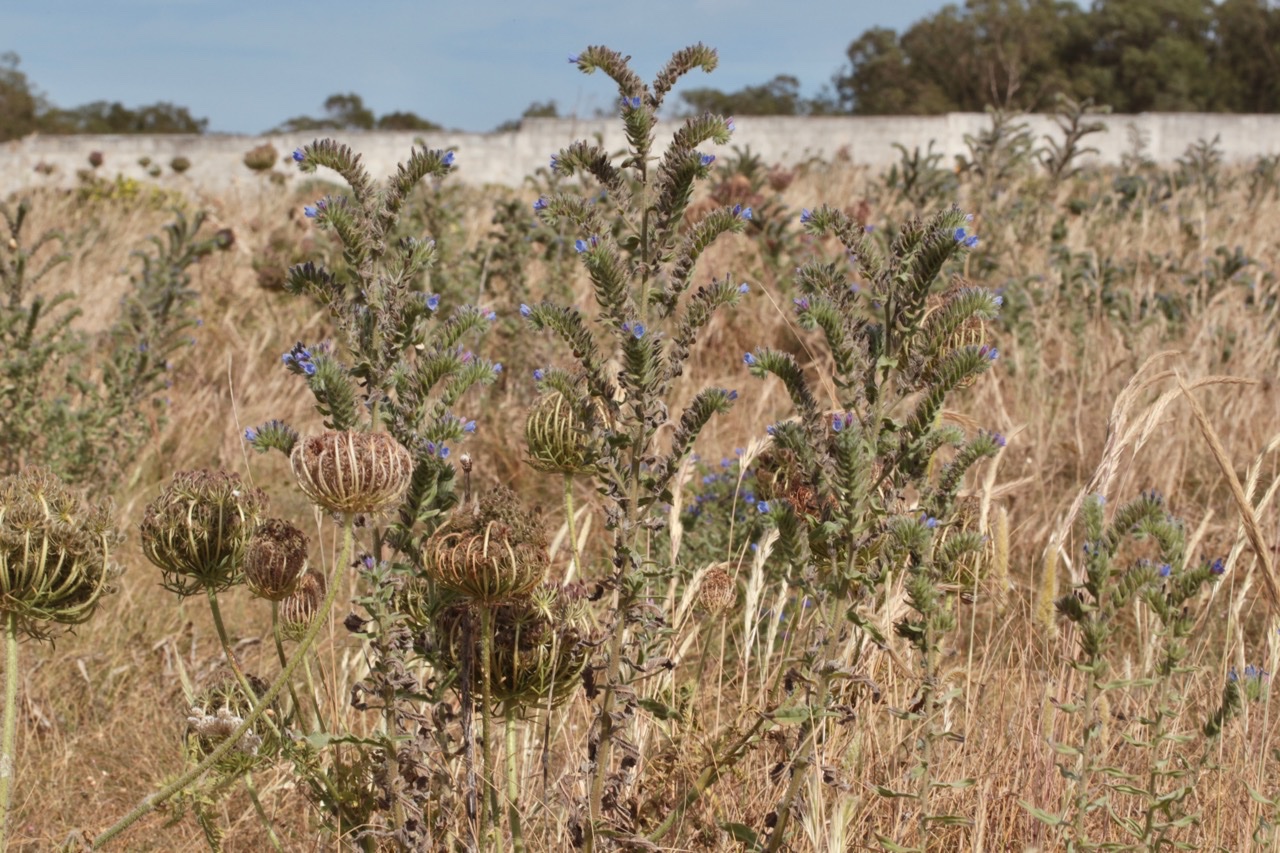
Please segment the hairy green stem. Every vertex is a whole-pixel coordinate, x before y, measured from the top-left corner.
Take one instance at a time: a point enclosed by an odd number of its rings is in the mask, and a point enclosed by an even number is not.
[[[565,473],[564,478],[564,500],[571,557],[570,576],[581,579],[582,575],[575,525],[572,475]]]
[[[243,780],[245,788],[250,798],[252,805],[267,833],[269,841],[273,849],[282,853],[284,849],[275,831],[271,820],[267,814],[259,798],[251,773],[246,773]]]
[[[791,767],[791,778],[785,794],[776,811],[776,820],[774,828],[764,849],[764,853],[777,853],[782,844],[792,808],[809,768],[813,763],[816,752],[817,734],[820,724],[810,719],[806,724],[806,731],[796,758]],[[823,674],[820,679],[817,708],[821,712],[825,711],[829,687],[829,675]]]
[[[481,837],[493,839],[498,849],[502,848],[500,831],[494,832],[499,813],[498,788],[495,769],[491,731],[492,704],[491,693],[493,634],[492,615],[487,605],[479,606],[481,625],[481,689],[482,753],[483,775],[481,783],[484,789],[481,801]]]
[[[287,665],[287,657],[284,651],[279,619],[279,602],[274,600],[271,602],[272,612],[272,632],[278,660],[282,668]],[[293,713],[301,718],[302,706],[296,693],[292,680],[288,685],[288,689],[292,704]]]
[[[13,783],[16,772],[16,704],[18,680],[18,639],[16,614],[11,611],[5,613],[5,703],[3,715],[3,734],[0,746],[0,850],[5,849],[5,840]]]
[[[506,748],[508,819],[512,837],[512,846],[515,853],[524,853],[526,848],[522,829],[519,805],[519,778],[517,757],[516,712],[514,704],[508,703],[504,710],[504,717]]]
[[[253,726],[283,689],[318,636],[337,597],[353,550],[353,514],[345,513],[343,523],[343,546],[328,592],[317,615],[289,662],[239,726],[198,764],[158,791],[144,798],[138,806],[94,839],[93,849],[98,849],[161,804],[180,792],[235,748],[244,734]]]

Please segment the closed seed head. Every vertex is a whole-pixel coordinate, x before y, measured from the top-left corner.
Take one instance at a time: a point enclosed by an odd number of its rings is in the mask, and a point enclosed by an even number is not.
[[[592,471],[599,455],[599,444],[592,434],[602,420],[599,407],[590,401],[571,400],[556,389],[542,394],[529,410],[525,425],[525,434],[529,464],[538,470],[550,473],[584,474]]]
[[[270,601],[280,601],[291,594],[307,568],[308,552],[308,538],[300,529],[285,520],[272,518],[263,522],[251,537],[245,553],[244,572],[247,586],[253,594]]]
[[[347,513],[376,513],[390,508],[399,503],[409,485],[413,469],[413,456],[391,436],[383,432],[328,431],[321,434],[307,437],[296,444],[290,458],[292,471],[301,489],[315,503],[334,512]]]
[[[164,587],[181,596],[188,596],[208,589],[216,592],[240,582],[243,578],[241,567],[245,549],[265,509],[266,497],[261,490],[248,486],[234,473],[204,470],[175,474],[170,483],[146,508],[140,531],[144,554],[162,571]]]
[[[325,576],[312,569],[307,569],[297,583],[293,591],[281,601],[278,609],[282,632],[287,637],[294,640],[300,639],[308,630],[319,612],[327,590]]]
[[[474,512],[463,512],[455,515],[456,524],[443,527],[429,540],[423,552],[428,570],[440,585],[479,603],[495,603],[526,595],[543,580],[548,566],[546,533],[536,519],[521,507],[517,498],[509,489],[499,486],[481,496]]]
[[[716,565],[709,569],[703,576],[698,589],[698,605],[710,613],[717,613],[732,605],[736,598],[736,587],[733,577],[723,565]]]

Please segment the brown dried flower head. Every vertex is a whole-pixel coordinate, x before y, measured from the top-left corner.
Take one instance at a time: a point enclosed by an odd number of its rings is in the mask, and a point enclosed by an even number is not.
[[[603,411],[597,402],[587,399],[571,400],[556,389],[542,394],[531,407],[526,418],[525,433],[529,464],[543,472],[576,475],[592,472],[600,454],[600,443],[593,433],[604,422]]]
[[[250,539],[244,559],[245,582],[253,594],[270,601],[281,601],[292,593],[307,567],[309,542],[307,536],[299,529],[288,521],[272,518],[263,522]]]
[[[732,605],[736,599],[736,585],[733,577],[723,564],[717,564],[709,569],[703,576],[698,589],[698,603],[700,607],[710,613],[717,613]]]
[[[182,597],[208,590],[217,592],[238,583],[243,578],[241,565],[246,545],[258,525],[266,504],[265,493],[243,482],[237,474],[222,471],[178,472],[158,497],[147,506],[140,529],[144,554],[163,571],[162,585]]]
[[[428,541],[423,555],[429,572],[440,585],[481,604],[491,604],[526,595],[543,580],[548,566],[546,534],[537,520],[524,511],[515,495],[507,488],[498,486],[481,497],[474,510],[461,510]]]
[[[302,491],[318,505],[338,513],[374,513],[391,508],[400,502],[409,484],[413,469],[413,460],[409,452],[386,432],[328,431],[321,434],[307,437],[296,444],[290,458],[292,471]]]
[[[282,631],[285,636],[296,641],[305,635],[319,612],[327,591],[327,587],[324,575],[312,569],[308,569],[299,580],[291,594],[286,597],[280,602],[279,615]]]

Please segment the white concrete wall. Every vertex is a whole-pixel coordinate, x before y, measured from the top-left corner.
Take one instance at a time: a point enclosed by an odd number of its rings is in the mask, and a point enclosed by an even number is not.
[[[101,151],[106,159],[98,174],[146,178],[146,170],[136,163],[144,155],[164,168],[161,185],[194,187],[204,191],[251,190],[262,182],[241,163],[246,150],[270,141],[283,157],[314,134],[292,136],[34,136],[0,145],[0,196],[38,185],[75,186],[75,171],[86,167],[90,151]],[[880,170],[899,160],[893,142],[924,149],[932,139],[947,158],[965,152],[964,137],[990,125],[986,114],[956,113],[929,117],[740,117],[731,145],[748,147],[767,161],[794,164],[811,157],[830,159],[843,149],[857,162]],[[494,183],[515,186],[569,142],[602,134],[607,149],[618,151],[626,144],[618,120],[528,119],[517,132],[504,134],[384,132],[342,132],[334,136],[363,155],[365,165],[376,179],[391,173],[419,136],[432,148],[453,148],[457,153],[456,179],[473,184]],[[1148,156],[1160,163],[1170,164],[1198,139],[1221,135],[1220,145],[1229,163],[1280,153],[1280,115],[1234,115],[1178,113],[1102,117],[1110,131],[1089,137],[1087,143],[1101,150],[1094,160],[1114,164],[1130,146],[1128,127],[1133,124],[1146,134]],[[1050,116],[1030,116],[1026,118],[1037,137],[1062,136]],[[185,155],[193,164],[185,176],[174,175],[167,166],[172,157]],[[659,128],[659,153],[677,124],[666,122]],[[35,170],[42,163],[55,169],[45,176]],[[296,175],[293,168],[282,163],[277,170]]]

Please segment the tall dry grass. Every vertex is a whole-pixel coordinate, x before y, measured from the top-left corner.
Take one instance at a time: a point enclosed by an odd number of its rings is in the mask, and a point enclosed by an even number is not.
[[[1280,528],[1274,493],[1280,478],[1280,308],[1264,306],[1280,285],[1262,274],[1280,269],[1280,201],[1248,209],[1239,188],[1199,211],[1200,236],[1189,243],[1176,213],[1152,207],[1140,218],[1119,219],[1098,208],[1070,217],[1053,201],[1031,216],[1014,210],[1016,198],[966,200],[986,245],[995,247],[997,272],[973,277],[994,288],[1050,273],[1048,229],[1063,215],[1070,251],[1134,263],[1133,289],[1149,295],[1187,291],[1182,271],[1219,245],[1238,246],[1259,262],[1246,270],[1255,287],[1225,287],[1174,324],[1157,316],[1136,324],[1062,297],[1051,277],[1017,330],[993,328],[1001,366],[964,394],[950,419],[1003,432],[1009,445],[968,484],[988,514],[1008,513],[1008,588],[984,581],[947,652],[945,681],[964,690],[948,712],[950,725],[965,735],[940,754],[935,779],[976,779],[974,787],[949,793],[936,811],[968,815],[975,825],[947,836],[947,849],[1018,850],[1052,847],[1052,836],[1018,802],[1054,805],[1066,789],[1045,739],[1070,740],[1074,720],[1054,708],[1077,698],[1081,678],[1065,664],[1075,649],[1071,632],[1042,625],[1046,565],[1062,591],[1079,572],[1071,522],[1083,494],[1098,490],[1118,500],[1155,488],[1188,524],[1191,554],[1231,557],[1224,581],[1207,598],[1194,663],[1218,676],[1187,693],[1183,727],[1197,728],[1229,671],[1253,662],[1275,672],[1279,654],[1260,546],[1274,564]],[[24,650],[17,782],[11,832],[14,850],[52,850],[74,829],[99,830],[180,769],[184,676],[199,683],[223,664],[211,622],[200,604],[179,604],[165,592],[131,536],[120,556],[128,571],[99,619],[55,645]],[[237,235],[234,251],[208,258],[195,272],[203,324],[196,347],[175,374],[169,422],[112,491],[132,535],[145,504],[174,470],[216,466],[240,472],[269,493],[275,513],[300,520],[313,518],[281,459],[246,455],[240,434],[266,417],[284,417],[300,427],[319,425],[302,385],[280,367],[280,352],[326,335],[324,316],[305,300],[261,289],[252,266],[274,229],[307,229],[296,213],[303,196],[283,190],[262,197],[192,199]],[[911,765],[912,724],[886,712],[909,704],[916,685],[901,657],[874,652],[862,665],[882,693],[878,704],[851,690],[851,718],[821,744],[817,764],[834,770],[806,781],[791,850],[863,849],[878,833],[894,836],[909,819],[909,801],[881,799],[871,785],[901,786]],[[791,348],[816,377],[826,355],[791,319],[787,281],[770,275],[749,239],[719,244],[702,268],[710,276],[730,270],[759,285],[742,309],[714,321],[686,370],[685,400],[704,384],[744,389],[738,408],[706,429],[697,449],[712,458],[746,447],[789,408],[780,386],[750,382],[740,354],[764,343]],[[709,749],[716,722],[779,698],[789,640],[779,632],[764,638],[776,654],[747,671],[703,617],[691,615],[672,644],[679,666],[653,689],[688,686],[704,643],[713,643],[689,720],[639,720],[637,737],[651,770],[638,796],[657,807],[685,790]],[[1202,849],[1246,850],[1262,812],[1247,786],[1275,796],[1277,717],[1269,691],[1229,725],[1195,797],[1203,821],[1183,837]],[[78,292],[91,330],[128,286],[128,253],[166,221],[163,209],[38,197],[35,226],[56,225],[73,234],[74,258],[45,284]],[[736,822],[761,829],[789,780],[774,771],[789,757],[782,737],[735,765],[666,837],[672,849],[733,849],[717,823]],[[526,376],[510,370],[473,414],[481,427],[470,446],[480,483],[502,481],[541,504],[558,525],[558,478],[545,478],[523,465],[517,427],[533,394]],[[573,787],[591,716],[580,698],[555,722],[550,790],[542,788],[541,726],[525,727],[520,746],[531,849],[564,849],[567,843],[554,792]],[[872,224],[906,215],[873,176],[849,164],[815,164],[800,173],[782,197],[795,211],[825,203],[864,210]],[[289,850],[330,849],[285,768],[256,774],[260,795]],[[224,596],[224,615],[249,671],[273,671],[268,610],[241,589]],[[344,700],[362,665],[359,647],[342,628],[336,612],[320,657],[328,680],[327,708],[360,724]],[[206,849],[196,823],[159,812],[129,831],[122,848],[144,852]],[[1140,691],[1110,706],[1104,737],[1109,762],[1136,770],[1145,759],[1125,738],[1138,736],[1144,701]],[[263,831],[242,788],[218,805],[229,851],[264,849]],[[1120,672],[1142,672],[1149,618],[1134,610],[1121,630]],[[785,601],[786,590],[753,582],[752,563],[728,554],[758,608]],[[584,486],[577,494],[587,554],[603,552],[592,492]],[[539,343],[513,339],[491,357],[532,366],[551,356]],[[489,219],[484,192],[476,192],[464,221],[479,236]],[[743,631],[742,613],[723,617],[730,638]],[[561,570],[570,560],[562,538],[554,558]],[[1081,188],[1059,189],[1058,203]],[[1109,833],[1100,813],[1093,831]]]

